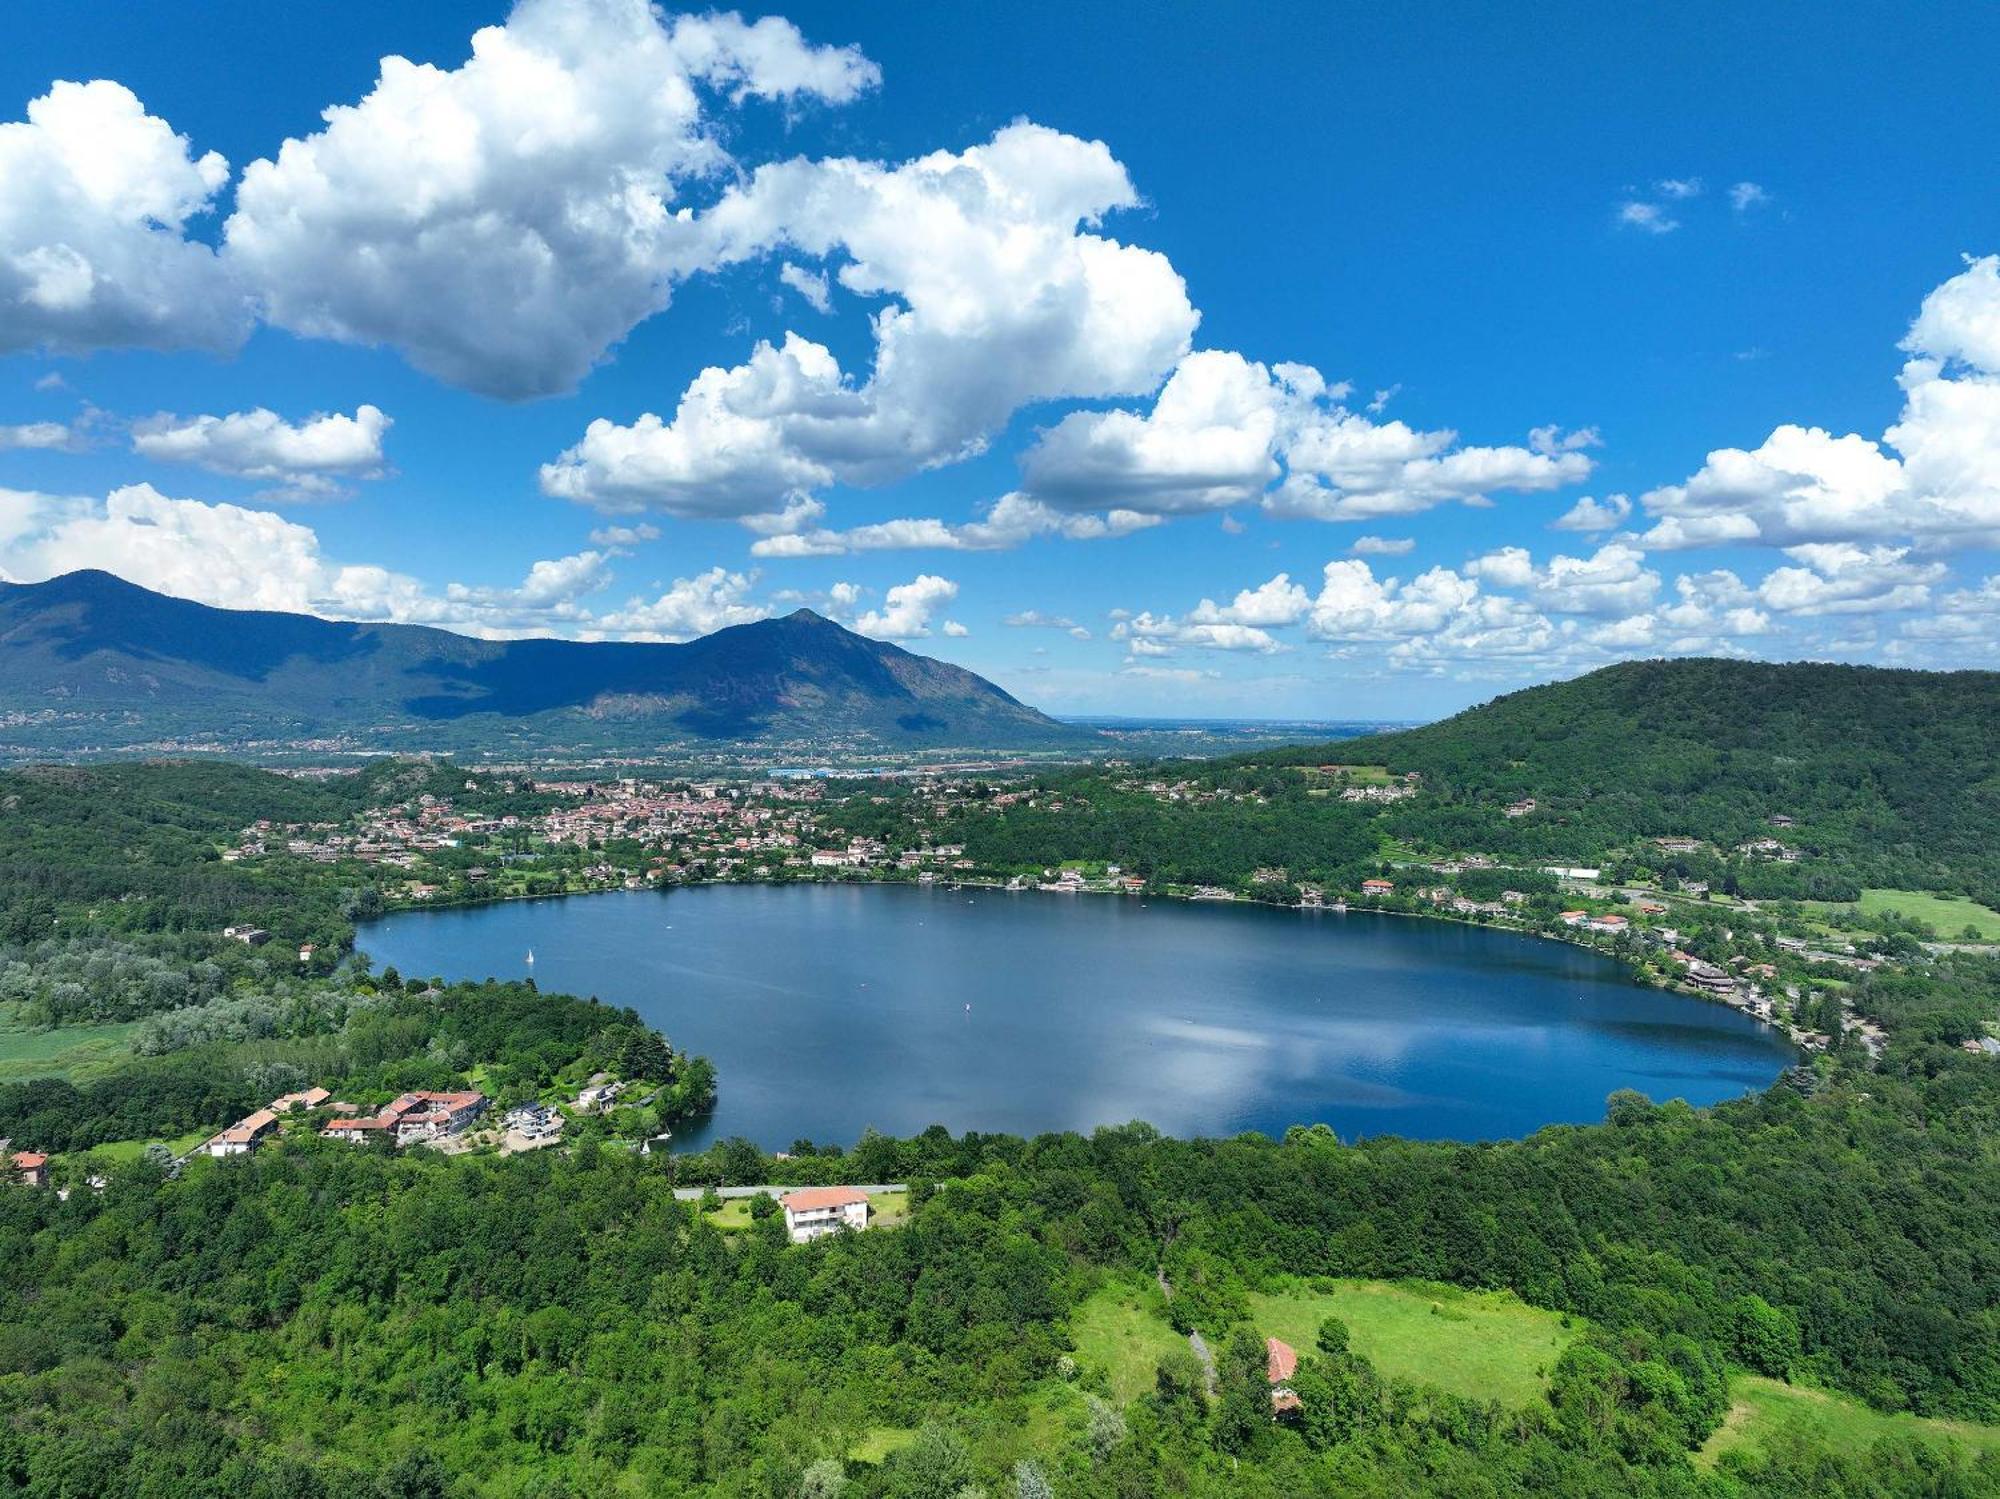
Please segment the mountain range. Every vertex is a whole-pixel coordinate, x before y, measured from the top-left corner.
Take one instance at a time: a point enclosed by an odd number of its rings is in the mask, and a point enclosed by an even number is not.
[[[91,569],[32,584],[0,584],[0,740],[30,749],[67,750],[203,743],[224,747],[334,740],[355,748],[656,751],[710,744],[841,747],[857,750],[1079,748],[1096,736],[1046,716],[968,670],[856,634],[810,610],[724,629],[684,644],[476,639],[425,626],[342,622],[289,613],[219,609],[154,592]]]

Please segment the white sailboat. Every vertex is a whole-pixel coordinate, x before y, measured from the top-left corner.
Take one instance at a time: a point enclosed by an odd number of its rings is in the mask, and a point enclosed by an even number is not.
[[[532,966],[535,962],[535,956],[531,947],[527,952],[525,958],[525,962],[528,966]]]

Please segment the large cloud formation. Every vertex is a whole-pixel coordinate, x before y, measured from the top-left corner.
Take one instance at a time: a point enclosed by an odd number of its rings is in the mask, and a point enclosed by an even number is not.
[[[770,17],[749,25],[734,15],[663,19],[643,0],[523,0],[505,24],[477,31],[468,62],[451,70],[384,57],[376,87],[357,104],[326,109],[325,128],[246,168],[226,231],[229,262],[259,293],[270,321],[305,335],[398,346],[417,367],[462,387],[513,399],[569,389],[631,328],[666,305],[676,278],[701,267],[700,234],[676,188],[730,164],[709,118],[704,98],[847,101],[879,81],[876,67],[852,48],[811,47],[788,21]]]
[[[899,166],[849,159],[785,162],[762,168],[701,218],[709,263],[733,263],[778,251],[840,263],[832,281],[857,297],[882,301],[873,318],[874,364],[863,379],[843,369],[829,348],[795,332],[758,346],[743,365],[705,370],[683,392],[670,419],[649,413],[628,424],[595,420],[580,442],[541,470],[545,492],[615,510],[651,507],[682,515],[737,516],[771,513],[834,483],[876,485],[978,452],[1017,409],[1032,402],[1127,395],[1153,389],[1185,350],[1197,320],[1181,279],[1164,257],[1093,232],[1106,214],[1139,202],[1126,171],[1104,146],[1023,122],[962,153],[939,152]]]

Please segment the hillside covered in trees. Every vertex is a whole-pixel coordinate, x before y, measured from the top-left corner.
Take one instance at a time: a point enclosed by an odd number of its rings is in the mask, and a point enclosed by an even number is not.
[[[1272,766],[1377,765],[1422,775],[1425,796],[1394,811],[1392,831],[1504,854],[1586,860],[1642,837],[1683,835],[1727,849],[1778,832],[1860,885],[1960,891],[1995,905],[2000,899],[2000,672],[1937,673],[1838,665],[1677,660],[1624,663],[1573,680],[1515,692],[1435,724],[1399,733],[1262,753],[1250,763]],[[1532,798],[1534,812],[1508,819],[1502,809]]]

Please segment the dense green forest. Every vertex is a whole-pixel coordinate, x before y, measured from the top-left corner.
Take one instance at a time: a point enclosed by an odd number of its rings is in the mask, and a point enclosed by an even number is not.
[[[1033,1139],[926,1136],[771,1162],[736,1141],[698,1157],[639,1157],[587,1144],[567,1157],[426,1159],[307,1144],[195,1167],[171,1182],[145,1161],[120,1169],[103,1193],[8,1192],[0,1213],[0,1474],[24,1494],[320,1495],[853,1494],[1747,1493],[1976,1494],[2000,1490],[2000,1471],[1936,1447],[1897,1442],[1857,1457],[1805,1449],[1752,1454],[1700,1473],[1689,1455],[1721,1418],[1732,1367],[1826,1382],[1895,1409],[2000,1417],[2000,1350],[1993,1319],[2000,1193],[1989,1151],[2000,1073],[1942,1048],[1916,1045],[1886,1074],[1791,1087],[1707,1113],[1620,1097],[1607,1124],[1478,1148],[1379,1140],[1354,1148],[1307,1129],[1287,1140],[1169,1141],[1142,1127]],[[1547,1404],[1517,1411],[1388,1382],[1336,1344],[1305,1352],[1302,1420],[1272,1423],[1259,1374],[1240,1358],[1248,1294],[1276,1275],[1415,1276],[1516,1290],[1589,1326],[1550,1372]],[[1178,1288],[1173,1315],[1223,1354],[1213,1399],[1189,1359],[1164,1358],[1153,1392],[1114,1412],[1067,1357],[1066,1315],[1104,1278],[1158,1272]],[[922,1205],[904,1227],[792,1248],[775,1217],[726,1235],[669,1190],[677,1183],[790,1177],[912,1178]],[[919,1434],[882,1463],[844,1459],[877,1428]],[[1939,977],[1994,1000],[1992,971]]]
[[[1858,666],[1679,660],[1625,663],[1570,681],[1516,692],[1436,724],[1400,733],[1260,753],[1252,763],[1276,767],[1370,764],[1422,774],[1425,796],[1390,810],[1384,825],[1395,835],[1531,858],[1594,859],[1644,836],[1688,836],[1728,849],[1773,834],[1773,816],[1791,819],[1782,838],[1805,849],[1842,885],[1962,891],[1991,905],[2000,899],[2000,673],[1898,671]],[[1507,819],[1501,809],[1525,797],[1538,802],[1533,815]],[[1767,893],[1812,895],[1832,892],[1774,889]]]
[[[1042,1496],[1519,1494],[1964,1496],[2000,1493],[2000,1460],[1914,1426],[1863,1445],[1781,1431],[1702,1457],[1751,1374],[1922,1417],[2000,1423],[2000,1066],[1956,1044],[2000,1018],[2000,962],[1975,952],[1925,956],[1851,980],[1854,1004],[1890,1026],[1883,1059],[1843,1045],[1759,1095],[1706,1111],[1616,1094],[1603,1123],[1487,1145],[1336,1139],[1321,1126],[1270,1139],[1171,1140],[1140,1124],[1083,1135],[800,1141],[781,1159],[734,1139],[694,1154],[636,1153],[628,1138],[695,1110],[719,1080],[621,1010],[516,984],[443,984],[343,961],[316,972],[213,937],[224,918],[345,941],[352,876],[302,861],[223,865],[214,849],[254,816],[335,817],[355,799],[435,784],[465,798],[524,796],[444,768],[383,767],[389,785],[293,782],[222,767],[165,766],[5,777],[8,889],[45,903],[0,953],[0,999],[35,1016],[126,1024],[132,1055],[94,1075],[0,1084],[0,1135],[55,1154],[56,1189],[0,1188],[0,1493],[145,1499],[562,1499],[629,1494],[1038,1499]],[[1125,856],[1198,878],[1264,863],[1368,869],[1379,857],[1379,808],[1310,795],[1289,766],[1237,763],[1204,778],[1230,794],[1170,807],[1099,772],[1060,780],[1052,797],[945,818],[1026,858]],[[1532,1374],[1539,1396],[1510,1404],[1381,1373],[1333,1321],[1299,1351],[1298,1410],[1273,1419],[1256,1305],[1277,1286],[1355,1280],[1506,1289],[1563,1320],[1573,1337]],[[652,1080],[658,1101],[642,1119],[603,1118],[558,1150],[513,1156],[360,1149],[299,1130],[245,1158],[172,1162],[131,1143],[208,1128],[307,1080],[366,1101],[474,1078],[500,1101],[540,1097],[603,1068]],[[839,1181],[908,1181],[912,1212],[896,1225],[793,1247],[767,1199],[734,1224],[680,1188]],[[1085,1302],[1117,1286],[1171,1290],[1138,1393],[1120,1394],[1077,1337]],[[854,807],[851,822],[891,832],[908,811],[893,798]],[[1185,1338],[1213,1351],[1213,1384]]]

